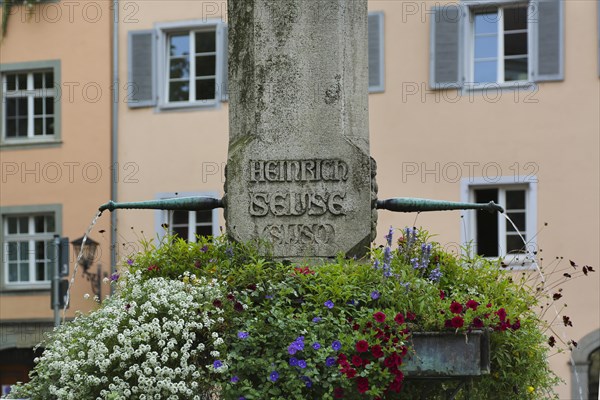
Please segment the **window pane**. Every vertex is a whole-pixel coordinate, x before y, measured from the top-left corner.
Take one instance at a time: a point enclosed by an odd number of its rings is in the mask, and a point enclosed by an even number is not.
[[[19,247],[18,242],[9,242],[7,246],[8,256],[9,261],[17,261],[18,259],[18,249]]]
[[[17,136],[21,137],[25,137],[27,136],[27,132],[28,122],[27,118],[19,118],[15,121],[17,121]]]
[[[17,218],[13,217],[7,217],[8,225],[8,234],[16,234],[17,232]]]
[[[488,13],[476,14],[474,18],[475,30],[475,34],[496,33],[498,32],[498,15],[497,11],[492,13]]]
[[[19,233],[29,233],[28,224],[28,217],[19,217]]]
[[[176,227],[172,229],[172,233],[177,235],[180,238],[185,239],[183,240],[188,240],[188,231],[189,231],[187,226],[183,227]]]
[[[208,226],[197,226],[196,229],[196,235],[205,236],[211,236],[212,234],[212,227]]]
[[[27,262],[23,262],[18,265],[20,266],[19,268],[20,272],[19,281],[23,282],[24,281],[29,281],[29,263]]]
[[[26,98],[18,98],[17,101],[17,110],[16,115],[19,116],[23,117],[27,117],[28,113],[28,99]]]
[[[45,231],[44,228],[44,221],[45,217],[43,216],[35,216],[34,218],[35,232],[38,233],[42,233]]]
[[[524,232],[526,228],[526,219],[525,212],[508,212],[507,215],[513,222],[516,226],[517,228],[520,232]],[[507,231],[510,231],[515,232],[515,229],[512,224],[508,221],[506,221],[506,225]]]
[[[44,122],[43,117],[38,117],[34,119],[34,135],[39,136],[44,134],[43,123]]]
[[[14,282],[18,281],[18,264],[14,263],[10,263],[8,268],[9,270],[9,278],[8,278],[10,282]]]
[[[196,100],[207,100],[215,98],[215,79],[207,79],[203,80],[196,80]]]
[[[45,88],[48,89],[54,88],[54,76],[53,72],[48,72],[46,73],[45,74]]]
[[[34,89],[41,89],[43,88],[44,78],[44,73],[40,73],[34,73],[33,76],[34,85]]]
[[[53,135],[54,133],[54,118],[52,117],[47,117],[46,120],[46,135]]]
[[[506,239],[507,245],[507,253],[525,253],[524,248],[525,250],[525,245],[519,235],[513,234],[515,235],[507,235]],[[525,235],[523,235],[525,239],[526,239]]]
[[[44,114],[43,105],[44,99],[40,97],[36,97],[35,99],[34,97],[34,114],[36,115],[40,115]]]
[[[42,261],[40,262],[36,262],[36,276],[35,280],[38,281],[42,281],[46,280],[45,272],[46,268],[46,263]]]
[[[187,58],[175,58],[170,60],[170,73],[169,75],[171,79],[185,78],[189,78],[189,62]]]
[[[10,98],[6,99],[6,109],[7,117],[13,117],[17,115],[17,111],[18,107],[17,100],[16,98]]]
[[[27,74],[18,74],[17,77],[17,89],[20,90],[27,90]]]
[[[53,233],[55,232],[55,220],[54,215],[49,215],[45,217],[46,221],[46,232]]]
[[[6,120],[6,136],[7,138],[16,137],[17,135],[17,121],[13,118]]]
[[[196,223],[211,223],[212,221],[212,211],[197,211],[196,214]]]
[[[172,220],[174,225],[180,225],[185,224],[183,225],[188,225],[189,221],[189,212],[187,211],[173,211]]]
[[[169,85],[169,102],[182,101],[189,101],[189,82],[171,82]]]
[[[7,74],[6,77],[7,85],[7,89],[8,91],[12,91],[16,90],[16,74]]]
[[[189,40],[189,36],[186,32],[185,34],[171,35],[169,40],[170,52],[170,56],[179,56],[188,55],[190,46]]]
[[[505,60],[505,81],[528,80],[528,60],[525,56],[525,58],[521,58]]]
[[[216,74],[216,56],[196,56],[196,77],[211,75],[211,76]]]
[[[511,8],[506,8],[503,10],[504,14],[504,31],[523,29],[527,29],[527,7],[513,7]]]
[[[54,97],[47,97],[46,99],[45,97],[45,102],[46,108],[45,113],[48,114],[53,114],[54,112]]]
[[[506,190],[506,208],[510,210],[518,209],[523,211],[525,208],[525,190]]]
[[[498,55],[498,45],[497,36],[495,35],[493,36],[481,36],[475,37],[475,51],[474,55],[475,59],[482,58],[496,58]]]
[[[22,242],[18,242],[19,254],[19,260],[23,261],[27,261],[29,258],[29,242],[25,241],[20,241]]]
[[[589,366],[588,375],[589,399],[599,399],[599,393],[600,367],[600,348],[597,348],[590,354],[589,359],[590,363]]]
[[[504,53],[506,56],[517,55],[524,55],[528,54],[527,47],[527,39],[528,41],[527,33],[516,33],[512,34],[504,34]]]
[[[210,31],[208,32],[200,32],[196,33],[195,37],[196,45],[196,53],[208,52],[212,52],[216,51],[216,31]]]
[[[489,257],[494,257],[499,255],[498,252],[498,219],[496,214],[485,211],[476,211],[476,238],[477,254]],[[480,189],[475,191],[475,201],[478,203],[487,203],[491,201],[498,202],[498,189]]]
[[[474,79],[475,83],[497,82],[497,61],[477,61],[474,65]]]

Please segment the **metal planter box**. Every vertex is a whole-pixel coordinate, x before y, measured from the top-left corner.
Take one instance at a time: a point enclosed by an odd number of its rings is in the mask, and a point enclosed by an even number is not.
[[[490,373],[490,356],[489,331],[473,331],[469,333],[421,332],[413,333],[409,343],[413,350],[404,360],[403,370],[408,378],[451,378],[472,377]]]

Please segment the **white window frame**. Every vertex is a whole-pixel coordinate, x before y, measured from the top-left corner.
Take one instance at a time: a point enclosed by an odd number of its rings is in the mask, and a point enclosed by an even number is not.
[[[170,224],[171,218],[171,212],[167,210],[157,210],[155,213],[155,231],[157,234],[160,241],[167,233],[162,224]],[[155,198],[159,200],[179,198],[181,197],[204,196],[218,198],[218,194],[213,192],[166,192],[157,194]],[[218,209],[212,209],[212,236],[216,237],[220,234],[219,217],[219,213]],[[196,211],[189,211],[188,227],[196,226]],[[196,242],[195,229],[189,229],[187,241]],[[171,232],[170,225],[168,231]]]
[[[467,22],[463,30],[462,45],[465,50],[463,53],[463,72],[465,79],[463,90],[479,90],[491,88],[491,86],[499,88],[512,88],[516,89],[529,87],[534,85],[534,55],[536,51],[536,46],[537,40],[534,40],[534,24],[537,22],[530,18],[533,6],[532,1],[498,0],[483,0],[475,1],[466,0],[462,2],[467,7]],[[527,10],[528,66],[528,80],[510,81],[504,81],[504,70],[503,66],[504,56],[504,45],[503,9],[521,5],[527,5],[528,11]],[[497,77],[497,82],[476,83],[474,77],[474,15],[481,9],[489,10],[492,8],[499,10],[498,32]]]
[[[222,73],[225,60],[223,53],[223,42],[224,38],[223,29],[226,29],[226,25],[218,19],[204,21],[194,20],[154,24],[157,32],[157,45],[158,49],[157,56],[158,60],[157,71],[157,78],[158,100],[157,105],[158,109],[207,108],[213,108],[218,107],[221,102],[222,95],[223,79]],[[172,33],[186,31],[190,33],[194,31],[211,30],[215,30],[216,43],[215,86],[215,98],[210,100],[199,100],[183,102],[168,102],[168,96],[169,75],[168,36]],[[195,59],[194,55],[190,54],[190,74],[195,73]],[[191,98],[195,98],[195,85],[191,85],[190,90]]]
[[[57,230],[57,220],[58,216],[53,212],[39,212],[31,214],[6,214],[2,215],[3,220],[3,236],[4,240],[3,247],[3,261],[2,265],[3,271],[3,286],[8,289],[49,289],[52,276],[47,276],[45,280],[32,280],[36,274],[36,262],[39,261],[35,256],[35,241],[41,241],[48,242],[53,240]],[[15,242],[28,242],[29,281],[20,281],[13,282],[9,281],[9,244]],[[14,217],[26,217],[28,220],[28,233],[8,234],[9,225],[7,220]],[[51,215],[54,219],[55,228],[53,232],[35,233],[35,217],[42,216],[49,216]],[[52,263],[52,259],[46,259],[46,263]]]
[[[532,256],[537,250],[537,177],[529,175],[530,176],[507,176],[490,178],[482,177],[473,177],[461,179],[461,202],[475,202],[474,189],[499,189],[499,205],[504,207],[503,201],[506,190],[525,189],[526,218],[525,222],[526,226],[525,234],[527,254],[505,254],[499,257],[491,257],[490,259],[500,258],[512,269],[530,269],[535,268],[535,260]],[[476,210],[469,210],[461,212],[464,222],[461,226],[461,243],[465,249],[476,240]],[[506,249],[506,227],[507,221],[503,213],[497,213],[498,225],[499,249]],[[476,242],[472,249],[476,255]]]

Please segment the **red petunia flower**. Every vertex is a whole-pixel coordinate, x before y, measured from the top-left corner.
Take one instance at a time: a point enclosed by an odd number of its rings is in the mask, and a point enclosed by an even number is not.
[[[367,392],[369,389],[369,383],[368,378],[363,377],[359,377],[358,379],[357,377],[357,386],[358,392],[362,394],[363,393]]]
[[[484,325],[482,320],[478,317],[476,317],[473,319],[472,326],[475,328],[483,328]]]
[[[397,313],[394,319],[394,320],[396,323],[400,325],[405,323],[405,319],[403,314],[401,313]]]
[[[384,356],[384,354],[380,345],[375,345],[371,347],[371,354],[376,358],[380,358]]]
[[[414,321],[416,318],[416,314],[410,311],[408,311],[406,317],[406,319],[411,320],[409,321]]]
[[[451,323],[453,328],[460,328],[464,325],[464,321],[462,317],[460,316],[454,316],[456,317],[452,318]]]
[[[377,322],[382,323],[385,321],[386,317],[386,315],[382,312],[377,312],[373,315],[374,317],[374,318]]]
[[[472,309],[473,311],[477,311],[476,310],[479,305],[480,304],[476,301],[472,300],[468,300],[466,303],[466,307]]]
[[[353,330],[356,331],[360,329],[360,325],[356,323],[353,325]]]
[[[363,340],[359,340],[356,344],[356,350],[361,353],[363,352],[367,352],[369,347],[369,345],[367,341]]]
[[[499,317],[500,321],[505,321],[507,314],[505,309],[504,308],[500,308],[499,310],[494,313]]]
[[[402,364],[402,360],[398,355],[398,354],[394,352],[390,355],[384,359],[384,366],[388,368],[393,368],[398,366]]]
[[[339,399],[343,398],[344,396],[344,392],[342,388],[338,387],[337,386],[334,390],[334,398]]]
[[[453,301],[450,306],[450,311],[455,314],[459,314],[462,313],[463,309],[463,305],[462,304],[455,301]]]
[[[440,289],[439,295],[441,300],[444,300],[445,298],[445,292],[441,290]]]
[[[347,378],[351,379],[355,377],[356,375],[356,370],[352,368],[348,368],[345,373],[347,377]]]
[[[360,356],[356,355],[355,354],[352,358],[352,364],[356,367],[358,367],[362,366],[363,362],[362,358]]]

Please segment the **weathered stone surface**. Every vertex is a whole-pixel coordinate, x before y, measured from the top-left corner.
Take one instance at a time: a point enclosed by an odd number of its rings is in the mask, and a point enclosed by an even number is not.
[[[275,256],[284,258],[332,257],[341,252],[351,255],[363,255],[370,242],[372,223],[372,180],[368,125],[367,0],[237,0],[229,2],[230,100],[230,137],[226,181],[226,211],[227,231],[232,239],[240,241],[262,238],[272,242]]]

